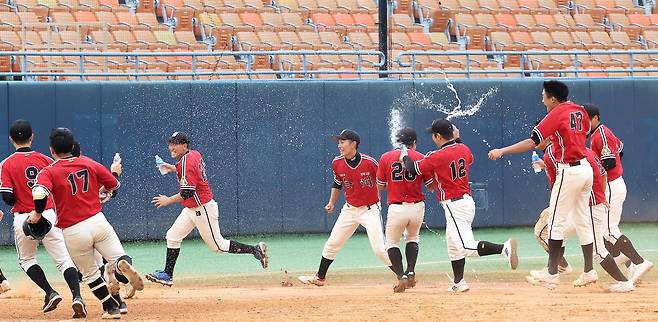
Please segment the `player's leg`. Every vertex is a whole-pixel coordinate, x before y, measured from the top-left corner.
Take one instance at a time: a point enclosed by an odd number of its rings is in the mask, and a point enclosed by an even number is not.
[[[324,246],[321,259],[317,273],[313,276],[299,276],[298,278],[302,283],[320,286],[324,285],[327,271],[334,260],[337,254],[345,243],[355,232],[359,224],[354,218],[357,208],[351,207],[346,204],[345,203],[333,227],[329,237]]]
[[[97,222],[92,219],[92,218],[62,230],[66,247],[74,263],[83,275],[83,282],[87,284],[96,298],[102,303],[104,313],[103,318],[120,318],[119,305],[111,295],[107,285],[100,272],[94,253],[94,242],[95,244],[94,232]]]
[[[95,224],[93,229],[94,247],[108,262],[108,265],[114,266],[115,272],[126,277],[131,285],[138,291],[143,290],[144,286],[143,280],[132,264],[132,258],[126,254],[120,241],[116,233],[113,228],[106,219],[102,212],[92,217]]]
[[[613,247],[630,260],[634,266],[630,271],[633,274],[628,277],[634,282],[637,282],[641,277],[653,267],[653,263],[643,258],[637,251],[628,237],[622,233],[619,227],[623,209],[623,204],[626,198],[627,190],[623,177],[608,183],[608,188],[606,192],[609,197],[610,210],[609,215],[609,232],[611,240],[615,241]]]
[[[402,261],[402,254],[400,250],[400,239],[409,221],[409,220],[405,215],[405,210],[406,206],[401,204],[391,204],[388,208],[388,212],[385,232],[386,240],[386,248],[392,268],[398,279],[401,280],[404,274],[404,269]]]
[[[182,240],[191,233],[195,226],[193,216],[196,214],[188,208],[183,208],[180,214],[166,233],[167,247],[164,271],[157,270],[152,273],[146,274],[145,276],[148,280],[168,286],[172,286],[173,282],[174,270],[180,251]]]
[[[62,274],[71,292],[73,301],[72,308],[74,312],[73,318],[82,318],[86,317],[86,309],[80,291],[79,278],[79,274],[78,270],[71,259],[65,244],[61,229],[54,226],[45,236],[42,242],[46,250],[54,262],[57,268]],[[52,222],[56,220],[55,213],[51,208],[43,213],[43,216]]]
[[[362,208],[356,216],[357,222],[365,228],[372,249],[376,256],[388,267],[393,271],[391,264],[385,245],[384,229],[383,224],[383,219],[381,215],[380,204],[376,204],[366,208]]]
[[[406,244],[405,249],[405,254],[407,262],[407,268],[405,272],[409,280],[409,287],[415,287],[416,283],[415,265],[416,265],[419,249],[419,236],[425,213],[425,206],[424,201],[411,206],[410,219],[405,231],[405,240]]]
[[[463,246],[458,227],[452,219],[452,215],[445,204],[443,206],[446,219],[446,243],[449,259],[450,259],[453,273],[453,285],[447,290],[453,292],[464,292],[470,290],[463,277],[465,264],[465,259],[467,252]]]
[[[18,214],[14,216],[14,233],[15,243],[19,259],[19,263],[22,269],[35,284],[44,291],[45,295],[44,302],[43,311],[48,312],[55,309],[62,299],[49,283],[42,268],[38,264],[36,256],[37,252],[38,241],[35,240],[25,235],[22,228],[24,222],[27,218],[27,214]]]
[[[1,294],[10,290],[11,290],[11,286],[8,280],[4,275],[1,269],[0,270],[0,294]]]
[[[202,238],[210,249],[219,253],[225,252],[237,254],[249,254],[254,256],[261,264],[262,268],[267,268],[269,259],[267,252],[267,246],[264,242],[260,242],[256,245],[248,245],[232,240],[225,239],[221,234],[219,223],[219,212],[217,203],[213,200],[200,207],[195,208],[191,211],[195,211],[194,222]]]
[[[600,204],[592,207],[592,221],[594,228],[595,238],[594,247],[595,257],[608,274],[618,282],[611,285],[610,290],[614,292],[629,292],[634,289],[633,282],[629,278],[627,279],[616,264],[614,259],[605,247],[604,238],[607,226],[607,206]]]

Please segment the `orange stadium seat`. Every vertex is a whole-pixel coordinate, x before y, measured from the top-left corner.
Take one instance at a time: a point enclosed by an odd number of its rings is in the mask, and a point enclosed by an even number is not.
[[[354,50],[363,50],[374,49],[375,47],[369,35],[365,32],[350,32],[347,37],[349,42],[352,46]]]
[[[625,14],[610,14],[608,19],[611,24],[616,27],[629,34],[632,39],[638,39],[642,31],[642,27],[633,25]]]
[[[155,14],[151,13],[143,12],[137,12],[135,16],[139,24],[140,25],[148,27],[149,30],[164,30],[169,29],[165,26],[160,24],[159,23],[156,18]],[[117,17],[118,15],[120,13],[117,13]]]
[[[292,12],[288,13],[283,12],[285,13],[281,13],[281,17],[283,20],[285,25],[294,27],[296,31],[311,31],[313,27],[309,25],[304,23],[300,14]]]
[[[576,24],[574,29],[576,30],[587,31],[591,32],[592,31],[603,31],[607,27],[603,23],[603,21],[594,21],[592,16],[588,14],[573,14],[573,18]]]
[[[315,12],[317,13],[312,13],[310,17],[313,22],[313,23],[318,31],[321,31],[333,28],[335,26],[335,22],[331,14],[323,12]]]

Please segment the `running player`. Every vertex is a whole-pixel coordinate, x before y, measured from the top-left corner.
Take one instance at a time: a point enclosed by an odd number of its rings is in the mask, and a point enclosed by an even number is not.
[[[550,213],[548,237],[549,259],[547,271],[534,277],[540,282],[548,287],[553,287],[559,284],[558,264],[565,234],[566,224],[570,215],[576,229],[581,245],[589,245],[594,243],[593,229],[590,216],[588,212],[588,203],[592,190],[593,170],[587,161],[585,143],[587,133],[590,128],[590,121],[585,109],[581,106],[568,101],[569,90],[565,84],[559,81],[550,80],[543,83],[543,102],[547,109],[547,114],[533,130],[530,138],[521,141],[513,145],[498,149],[494,149],[489,152],[489,159],[496,160],[506,154],[519,153],[530,151],[546,138],[550,138],[557,164],[557,172],[556,181],[552,188],[549,208]],[[628,292],[634,290],[633,283],[628,281],[619,270],[610,255],[601,261],[601,265],[618,282],[609,287],[612,292]]]
[[[119,304],[110,294],[105,281],[101,275],[94,254],[96,250],[113,265],[120,274],[124,275],[137,290],[143,290],[143,281],[132,265],[132,259],[126,254],[116,233],[104,216],[99,198],[99,191],[111,192],[119,187],[119,182],[105,167],[89,158],[72,156],[74,137],[70,130],[63,128],[56,128],[50,134],[50,149],[55,161],[39,173],[32,194],[34,201],[35,211],[30,214],[27,221],[34,224],[41,218],[50,196],[54,201],[57,211],[57,226],[62,230],[64,241],[73,261],[83,274],[83,281],[88,284],[93,294],[102,302],[104,313],[101,318],[120,318]]]
[[[398,283],[394,288],[394,292],[404,292],[407,287],[414,287],[416,283],[415,267],[419,249],[419,232],[424,219],[425,209],[425,197],[421,190],[423,184],[433,191],[431,185],[433,181],[431,175],[427,174],[420,176],[412,175],[404,169],[403,164],[399,161],[401,149],[395,149],[383,154],[380,159],[377,174],[377,183],[379,190],[387,190],[388,211],[385,236],[388,255],[395,273],[398,279]],[[424,155],[416,151],[417,135],[415,130],[411,128],[403,128],[396,134],[398,143],[402,144],[407,148],[410,158],[415,161],[422,159]],[[404,232],[406,246],[405,253],[407,261],[407,271],[404,270],[400,248],[400,238]]]
[[[319,268],[315,275],[307,275],[297,277],[303,284],[325,285],[327,271],[345,242],[353,235],[360,224],[365,228],[373,251],[384,264],[393,270],[385,248],[379,199],[379,192],[376,186],[376,178],[378,166],[378,162],[368,155],[358,152],[360,138],[357,132],[346,128],[338,135],[332,136],[332,139],[338,143],[339,156],[332,160],[332,169],[334,174],[329,201],[324,207],[328,215],[333,214],[335,204],[341,191],[344,187],[345,202],[331,232],[330,236],[324,246]]]
[[[164,271],[156,271],[145,276],[148,280],[168,286],[172,286],[174,269],[180,250],[182,240],[196,228],[208,247],[213,251],[219,253],[228,253],[251,254],[259,261],[264,269],[268,267],[268,261],[267,246],[263,241],[254,246],[243,244],[233,240],[226,240],[221,234],[219,226],[219,211],[206,175],[206,166],[201,154],[197,151],[189,149],[190,140],[184,132],[175,132],[166,140],[171,155],[177,162],[175,166],[165,163],[164,167],[171,172],[176,171],[178,179],[180,192],[172,196],[159,195],[153,198],[152,203],[159,208],[180,202],[184,207],[180,214],[166,234],[167,244],[167,251]]]
[[[5,202],[12,207],[15,244],[19,257],[19,264],[32,281],[40,287],[45,293],[43,312],[53,311],[62,300],[60,296],[51,286],[37,260],[37,248],[39,241],[25,234],[23,230],[23,224],[34,207],[31,190],[35,183],[39,171],[51,164],[52,159],[31,149],[33,134],[30,122],[20,119],[13,122],[9,130],[10,140],[16,151],[2,162],[0,174],[0,191]],[[62,273],[71,291],[73,298],[72,307],[74,311],[73,318],[86,318],[86,313],[83,300],[80,293],[78,271],[70,257],[65,245],[61,229],[53,227],[44,237],[41,242],[55,263],[58,270]],[[50,199],[45,206],[44,217],[53,224],[57,221],[53,203]]]
[[[437,186],[437,198],[443,207],[446,220],[446,241],[454,275],[453,284],[447,291],[454,292],[464,292],[470,290],[464,278],[465,257],[474,257],[501,254],[506,257],[512,270],[516,269],[518,265],[517,246],[516,241],[512,239],[507,240],[504,244],[497,244],[486,241],[475,241],[471,227],[475,214],[475,204],[471,194],[469,179],[469,173],[470,167],[473,163],[473,157],[470,150],[465,144],[456,142],[459,138],[455,136],[458,132],[452,123],[444,119],[433,120],[431,127],[426,130],[432,134],[432,139],[439,149],[428,153],[422,160],[414,161],[403,148],[400,158],[404,161],[407,172],[413,175],[429,175],[433,176]]]
[[[589,134],[591,148],[601,161],[608,174],[605,193],[609,206],[606,223],[606,247],[615,258],[616,263],[621,263],[629,259],[632,263],[629,272],[629,279],[635,283],[647,272],[653,267],[653,263],[640,256],[627,236],[622,233],[619,227],[624,202],[626,197],[627,191],[623,175],[622,159],[623,151],[623,143],[609,128],[602,123],[599,109],[596,105],[589,103],[583,105],[587,111],[592,124],[592,128]]]

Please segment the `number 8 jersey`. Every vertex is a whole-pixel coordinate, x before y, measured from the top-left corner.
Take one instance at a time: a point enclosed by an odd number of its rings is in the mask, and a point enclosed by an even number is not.
[[[57,222],[56,226],[62,229],[69,227],[87,219],[99,213],[102,209],[98,192],[103,185],[108,191],[119,188],[119,181],[102,165],[87,157],[67,157],[54,162],[39,173],[36,184],[46,189],[49,201],[54,199],[57,215]]]
[[[15,203],[12,209],[13,213],[26,213],[34,210],[34,202],[32,196],[32,189],[36,182],[37,176],[40,171],[52,163],[52,159],[38,152],[33,151],[29,148],[20,148],[14,153],[2,161],[0,173],[0,192],[5,193],[12,193],[15,199]],[[53,201],[49,199],[47,202],[46,209],[53,209]]]
[[[437,184],[437,199],[441,201],[453,199],[463,196],[465,194],[471,194],[468,175],[470,167],[473,162],[473,157],[469,148],[464,144],[453,141],[449,141],[438,150],[429,152],[424,159],[415,162],[414,165],[417,173],[424,176],[429,173]]]

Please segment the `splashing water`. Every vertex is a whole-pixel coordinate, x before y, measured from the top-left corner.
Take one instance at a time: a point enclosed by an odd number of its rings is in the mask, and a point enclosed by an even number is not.
[[[396,136],[399,131],[404,127],[404,123],[402,118],[402,114],[400,110],[396,108],[392,108],[389,115],[388,123],[390,131],[390,135],[389,136],[391,145],[395,148],[402,148],[402,144],[398,142]]]

